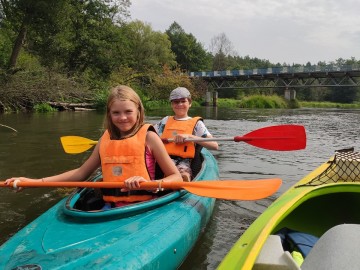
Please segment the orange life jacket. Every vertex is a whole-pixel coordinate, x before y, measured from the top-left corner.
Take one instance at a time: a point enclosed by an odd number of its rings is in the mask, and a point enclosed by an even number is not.
[[[161,138],[172,138],[178,134],[193,134],[193,132],[197,122],[203,118],[199,117],[194,117],[187,120],[177,120],[173,117],[169,117],[165,125],[163,133],[162,132]],[[166,143],[165,147],[169,155],[174,156],[185,158],[194,158],[195,154],[195,142],[185,142],[184,144]]]
[[[145,156],[146,142],[146,135],[149,130],[154,130],[150,124],[144,124],[134,136],[125,139],[117,140],[111,140],[108,131],[106,131],[101,138],[99,151],[101,160],[102,171],[103,177],[103,181],[108,182],[116,182],[114,181],[122,182],[133,176],[141,176],[147,180],[151,180],[146,164]],[[120,189],[102,189],[103,197],[104,201],[109,202],[115,202],[122,201],[127,202],[144,201],[153,198],[152,194],[146,191],[137,191],[121,192]]]

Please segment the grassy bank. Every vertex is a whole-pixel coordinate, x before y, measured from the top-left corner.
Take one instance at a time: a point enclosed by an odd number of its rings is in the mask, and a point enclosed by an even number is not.
[[[271,96],[256,95],[245,97],[241,100],[231,99],[226,99],[218,98],[218,107],[233,108],[262,108],[266,109],[289,108],[328,108],[351,109],[360,109],[360,102],[353,103],[349,104],[329,102],[316,102],[300,101],[296,100],[288,101],[283,98],[279,96],[273,95]]]
[[[339,103],[327,102],[317,102],[299,101],[299,104],[301,108],[331,108],[350,109],[360,109],[360,102],[348,104]]]
[[[218,107],[235,108],[262,108],[266,109],[287,108],[295,108],[299,106],[296,101],[290,102],[279,96],[275,95],[268,96],[260,95],[256,95],[250,96],[245,97],[240,100],[230,99],[226,99],[218,98]]]

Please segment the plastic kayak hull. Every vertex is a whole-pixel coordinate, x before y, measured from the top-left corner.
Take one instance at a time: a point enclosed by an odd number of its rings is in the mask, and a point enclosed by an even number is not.
[[[358,208],[360,204],[360,154],[351,151],[344,153],[338,153],[298,182],[271,204],[248,228],[234,245],[219,265],[218,269],[247,269],[300,269],[301,263],[294,264],[290,262],[291,267],[285,263],[284,254],[285,249],[280,252],[281,258],[274,258],[278,254],[270,243],[273,239],[273,235],[285,228],[304,233],[320,238],[328,230],[341,224],[360,224],[360,212]],[[322,269],[320,263],[313,269]],[[345,250],[340,253],[345,254]],[[305,257],[304,266],[306,261]]]
[[[80,190],[57,204],[21,230],[0,247],[0,269],[134,269],[175,269],[179,267],[191,250],[212,215],[215,199],[197,196],[185,191],[175,191],[158,199],[101,212],[90,212],[74,210],[73,206],[83,191]],[[196,178],[197,181],[219,179],[219,171],[215,158],[204,148],[202,152],[204,159],[202,167]]]

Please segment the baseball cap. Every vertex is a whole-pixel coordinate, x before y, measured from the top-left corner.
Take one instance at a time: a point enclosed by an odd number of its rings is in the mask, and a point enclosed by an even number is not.
[[[191,96],[191,95],[187,88],[183,87],[177,87],[170,93],[170,97],[169,100],[171,101],[177,99],[186,98],[190,98]]]

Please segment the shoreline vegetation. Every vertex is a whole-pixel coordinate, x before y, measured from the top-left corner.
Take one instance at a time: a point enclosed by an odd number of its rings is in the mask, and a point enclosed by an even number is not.
[[[109,89],[114,85],[123,84],[128,84],[135,89],[141,98],[146,109],[150,110],[168,107],[168,93],[173,89],[181,85],[189,89],[193,98],[193,107],[200,106],[205,106],[206,91],[214,91],[201,78],[191,78],[185,73],[178,69],[173,70],[165,66],[161,72],[145,76],[131,69],[125,69],[127,73],[123,70],[113,74],[109,80],[97,81],[96,85],[86,77],[79,75],[71,77],[61,73],[47,70],[38,63],[34,66],[30,65],[23,71],[19,71],[13,74],[0,73],[0,113],[33,112],[43,113],[57,111],[72,110],[76,111],[95,110],[101,111],[105,106]],[[348,89],[334,90],[326,88],[320,89],[302,89],[297,92],[297,99],[288,101],[284,97],[284,90],[275,88],[268,91],[260,89],[235,89],[220,92],[216,103],[218,108],[274,109],[321,108],[360,109],[359,91],[349,91]],[[345,96],[351,94],[355,96],[345,102],[335,102],[341,100],[333,98],[334,94]],[[208,106],[213,106],[213,101],[209,101]]]
[[[217,87],[198,76],[188,76],[192,73],[205,72],[220,74],[229,71],[244,71],[261,75],[263,70],[280,70],[285,72],[334,71],[343,73],[350,67],[359,70],[360,61],[352,56],[346,59],[342,58],[314,63],[304,60],[304,63],[273,63],[267,59],[262,59],[237,52],[225,33],[216,33],[210,42],[212,49],[208,49],[192,34],[187,32],[175,21],[164,31],[155,31],[149,23],[137,20],[131,20],[130,6],[132,1],[127,0],[111,1],[98,0],[90,1],[30,1],[26,0],[10,1],[0,1],[0,113],[27,112],[46,112],[66,110],[103,110],[109,89],[117,85],[128,85],[136,90],[148,110],[168,106],[168,96],[171,90],[179,86],[186,87],[191,93],[194,102],[193,106],[204,106],[206,93],[214,91]],[[313,79],[314,85],[303,82],[299,85],[292,84],[290,79],[285,85],[274,78],[272,84],[265,87],[262,83],[247,82],[245,88],[239,89],[235,86],[218,91],[218,107],[235,108],[263,108],[267,109],[312,107],[329,108],[360,108],[360,88],[357,78],[346,77],[334,77],[329,84],[316,75]],[[290,88],[296,87],[296,100],[288,101],[283,98],[286,84]]]
[[[252,96],[247,96],[240,100],[227,98],[218,98],[217,103],[217,108],[235,108],[258,109],[290,109],[313,108],[356,109],[360,109],[360,102],[349,104],[330,102],[301,101],[297,100],[288,101],[281,97],[276,95],[267,96],[259,95],[254,95]],[[95,103],[77,103],[55,102],[50,102],[38,104],[35,105],[32,111],[38,113],[45,113],[59,111],[89,111],[94,110],[103,111],[102,106],[98,105],[106,101],[104,100],[99,100]],[[144,101],[144,105],[147,110],[154,110],[168,106],[168,100],[161,100],[153,101],[147,100],[149,101]],[[204,101],[200,100],[193,100],[193,107],[206,106]],[[212,103],[207,105],[208,106],[213,107]]]

